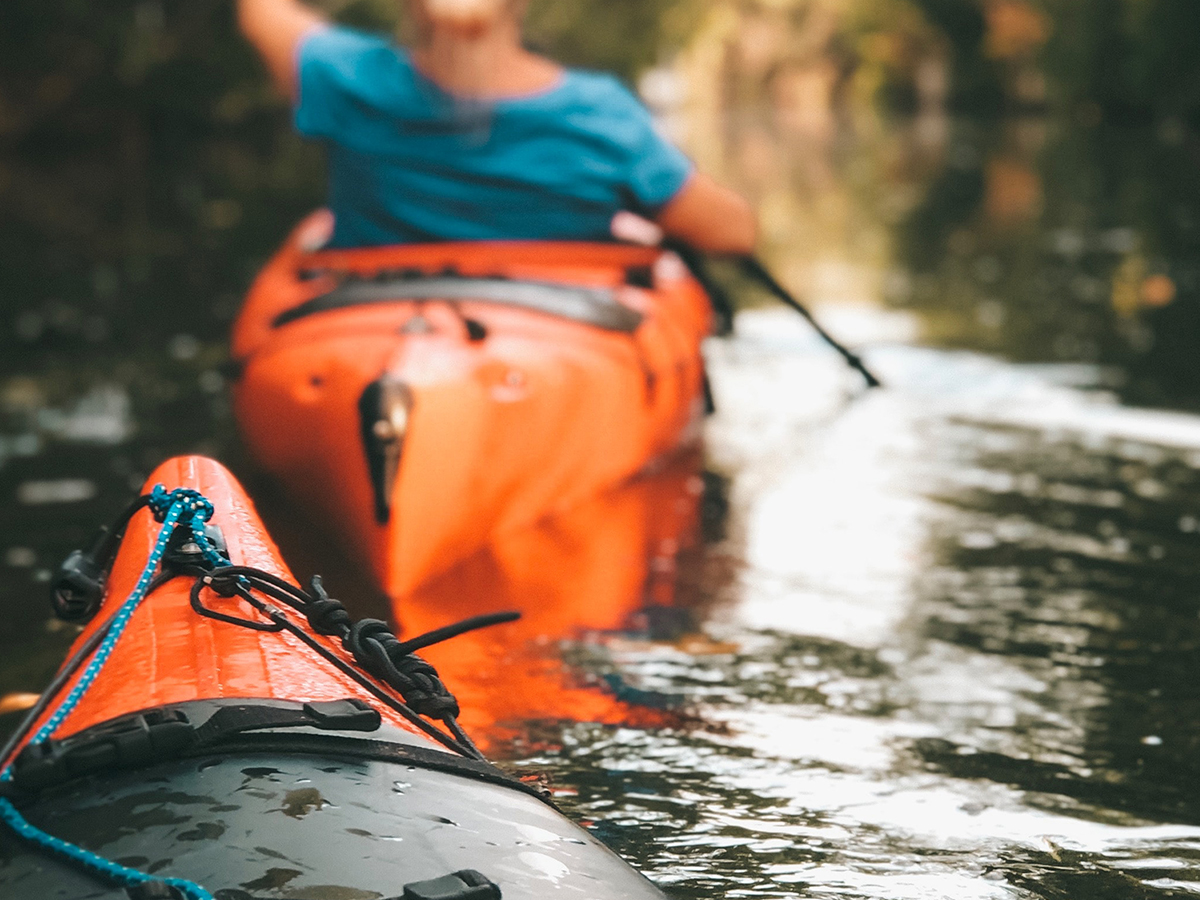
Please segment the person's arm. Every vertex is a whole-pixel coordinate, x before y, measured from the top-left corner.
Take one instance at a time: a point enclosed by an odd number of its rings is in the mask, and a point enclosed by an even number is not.
[[[238,21],[241,31],[259,52],[280,91],[293,100],[297,95],[297,81],[296,58],[300,42],[313,29],[326,24],[326,20],[318,13],[295,0],[237,0]]]
[[[721,185],[709,176],[697,172],[693,174],[675,196],[659,212],[654,220],[669,237],[675,238],[700,251],[717,255],[748,255],[752,253],[757,240],[757,222],[755,214],[749,203],[734,191]]]

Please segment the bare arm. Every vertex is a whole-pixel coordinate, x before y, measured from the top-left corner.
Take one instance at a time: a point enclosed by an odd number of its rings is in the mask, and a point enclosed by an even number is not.
[[[296,0],[238,0],[237,5],[239,26],[244,35],[256,48],[263,59],[278,89],[290,98],[295,99],[297,95],[296,55],[300,41],[309,31],[327,22],[321,15]]]
[[[679,192],[659,213],[655,220],[668,236],[676,238],[701,251],[719,255],[747,255],[753,252],[757,236],[757,220],[751,205],[737,193],[721,185],[707,175],[695,173]]]

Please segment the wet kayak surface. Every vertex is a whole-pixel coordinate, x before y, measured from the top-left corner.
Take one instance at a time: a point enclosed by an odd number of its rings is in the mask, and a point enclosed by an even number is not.
[[[742,313],[735,337],[711,342],[707,350],[718,413],[709,422],[694,541],[620,544],[624,566],[641,566],[617,617],[576,628],[563,616],[529,644],[494,635],[530,673],[525,694],[482,720],[504,725],[491,751],[518,774],[548,773],[559,805],[678,898],[1160,898],[1192,896],[1200,885],[1200,774],[1197,770],[1200,656],[1200,425],[1191,393],[1171,393],[1171,372],[1189,368],[1187,228],[1108,207],[1100,222],[1069,222],[1071,178],[1166,184],[1171,170],[1158,155],[1125,176],[1121,155],[1078,161],[1069,143],[1043,150],[1046,213],[1027,235],[988,245],[984,229],[927,216],[909,237],[952,249],[933,280],[915,251],[884,279],[889,306],[824,308],[830,328],[859,346],[887,387],[870,393],[786,311],[759,308]],[[72,635],[49,622],[44,583],[56,562],[117,510],[148,471],[170,453],[200,449],[240,466],[214,340],[173,337],[154,350],[96,350],[65,376],[59,348],[24,350],[22,372],[4,370],[0,391],[0,675],[0,728],[12,727],[24,694],[41,688]],[[1182,296],[1149,319],[1114,315],[1092,295],[1129,281],[1151,300],[1156,257],[1136,249],[1144,238],[1170,263]],[[976,162],[952,147],[943,182],[987,166],[986,141],[966,144]],[[482,704],[490,702],[482,665],[447,677]],[[295,511],[265,511],[270,526],[303,529]],[[1104,349],[1141,345],[1157,333],[1161,356]],[[1054,161],[1076,160],[1070,174],[1052,180]],[[493,605],[508,606],[519,592],[510,585]],[[649,557],[633,562],[630,546],[652,547]],[[1026,312],[1033,326],[1009,334]],[[1189,194],[1178,209],[1200,208]]]

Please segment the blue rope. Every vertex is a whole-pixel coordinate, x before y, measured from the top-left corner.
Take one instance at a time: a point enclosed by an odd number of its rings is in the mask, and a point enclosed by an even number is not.
[[[162,484],[154,486],[148,505],[156,519],[163,525],[136,585],[113,619],[107,634],[74,688],[30,741],[31,745],[47,740],[75,708],[94,682],[138,606],[144,600],[172,534],[181,520],[190,527],[197,544],[209,561],[218,566],[230,565],[215,550],[208,539],[205,525],[214,512],[212,503],[195,490],[181,488],[168,492]],[[55,837],[31,825],[8,799],[0,797],[0,820],[27,841],[66,858],[90,871],[125,887],[151,882],[162,882],[178,890],[189,900],[213,900],[213,896],[201,886],[187,880],[171,878],[160,879],[114,862],[85,849]],[[12,781],[12,763],[0,771],[0,782]]]
[[[214,900],[213,895],[198,884],[180,878],[157,878],[119,864],[40,830],[28,822],[8,799],[0,798],[0,820],[22,838],[43,848],[66,858],[96,875],[124,887],[132,887],[142,883],[162,882],[178,890],[189,900]]]

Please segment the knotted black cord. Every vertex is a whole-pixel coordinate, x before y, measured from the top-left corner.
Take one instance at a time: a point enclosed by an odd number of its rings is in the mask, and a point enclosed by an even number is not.
[[[365,676],[363,672],[331,653],[329,649],[305,630],[289,620],[280,610],[247,593],[234,592],[274,623],[298,638],[307,646],[390,708],[397,712],[427,735],[456,753],[470,757],[476,756],[468,748],[442,732],[435,726],[418,715],[408,706],[391,695]],[[196,585],[204,586],[203,580],[197,580]],[[224,621],[234,621],[232,617]],[[237,623],[245,625],[245,620]],[[260,591],[268,593],[259,586]],[[199,590],[193,585],[193,591]]]
[[[377,619],[354,621],[342,603],[327,596],[319,576],[313,577],[310,594],[269,572],[247,566],[228,566],[199,575],[191,590],[191,605],[200,615],[262,631],[287,630],[366,689],[443,744],[469,757],[484,758],[456,721],[460,710],[456,698],[443,684],[435,668],[413,652],[473,630],[516,620],[520,613],[506,612],[474,617],[401,642],[386,623]],[[282,611],[252,595],[251,589],[301,612],[315,633],[337,638],[361,669],[401,695],[401,703],[290,620]],[[240,618],[205,608],[200,597],[206,586],[222,596],[239,596],[269,621]],[[443,722],[450,735],[433,726],[426,718]]]
[[[102,531],[90,554],[77,550],[61,568],[64,576],[54,591],[65,612],[76,598],[65,591],[83,590],[89,608],[83,611],[89,619],[100,607],[109,573],[127,523],[138,510],[147,505],[164,525],[131,594],[73,653],[0,752],[0,818],[14,833],[46,853],[64,858],[93,876],[129,889],[130,895],[145,887],[157,897],[165,892],[192,900],[211,900],[212,896],[200,885],[180,878],[157,878],[56,837],[27,822],[10,798],[12,754],[82,667],[87,666],[68,696],[40,727],[32,742],[48,741],[92,685],[141,602],[161,585],[182,574],[196,577],[190,593],[191,606],[200,615],[259,630],[288,630],[337,668],[435,740],[464,757],[487,762],[457,723],[458,705],[432,666],[409,651],[479,627],[520,618],[515,612],[474,618],[402,644],[379,619],[354,623],[340,603],[329,598],[317,577],[312,582],[314,597],[271,574],[249,567],[232,567],[210,539],[205,523],[212,517],[213,504],[197,491],[180,488],[170,492],[158,484],[148,497],[140,497],[124,511],[112,531]],[[315,631],[340,637],[359,665],[402,696],[403,703],[387,694],[276,608],[252,596],[252,587],[304,613]],[[205,585],[228,597],[239,596],[271,621],[270,625],[209,610],[198,599]],[[181,548],[187,559],[167,556],[172,538],[187,527],[196,541]],[[449,735],[422,719],[421,714],[442,720]]]
[[[519,619],[517,611],[472,617],[407,640],[399,640],[385,621],[370,618],[355,622],[342,603],[328,596],[318,575],[313,577],[309,593],[273,574],[253,567],[222,565],[213,570],[213,559],[192,564],[176,560],[165,568],[146,586],[146,595],[176,576],[195,577],[190,593],[190,606],[201,616],[262,632],[289,631],[342,672],[429,736],[455,752],[478,759],[484,758],[457,722],[459,704],[430,663],[416,655],[416,651],[478,629]],[[93,656],[111,630],[119,609],[94,631],[63,666],[0,750],[0,763],[9,757],[78,671]],[[87,557],[97,569],[96,590],[101,591],[127,526],[137,512],[150,505],[161,522],[163,511],[154,507],[169,497],[160,485],[153,493],[136,497],[108,528],[101,528]],[[335,637],[352,657],[357,668],[341,658],[273,606],[253,596],[252,589],[300,612],[316,634]],[[201,596],[205,586],[224,597],[238,596],[265,618],[260,619],[237,616],[204,607]],[[400,694],[400,700],[381,688],[376,681]],[[211,516],[211,503],[196,494],[208,508]],[[446,732],[426,720],[441,722]]]

